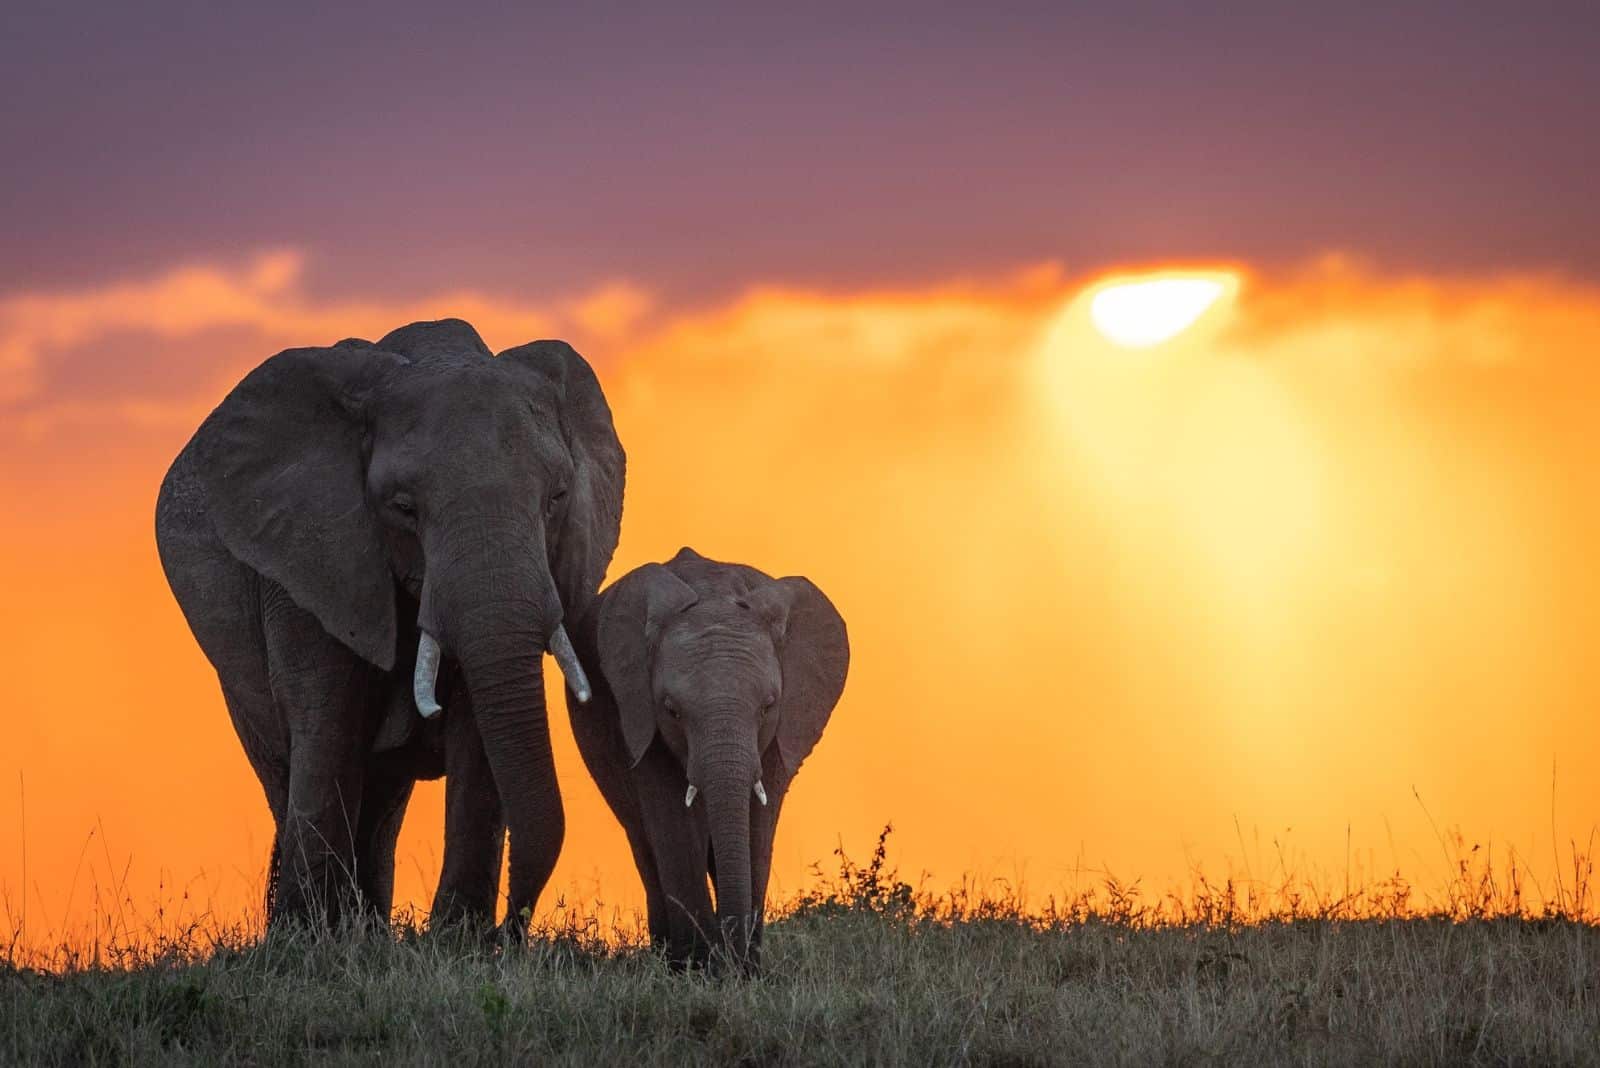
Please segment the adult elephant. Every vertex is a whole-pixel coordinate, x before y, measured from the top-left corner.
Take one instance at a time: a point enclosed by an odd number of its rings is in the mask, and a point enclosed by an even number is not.
[[[597,668],[592,702],[569,709],[579,752],[626,833],[646,892],[650,938],[676,966],[705,963],[719,947],[732,965],[749,974],[758,971],[765,899],[776,827],[786,794],[803,760],[816,744],[842,693],[850,660],[846,624],[824,593],[803,576],[775,579],[750,566],[712,561],[686,547],[665,564],[646,564],[614,582],[573,629],[583,662]],[[708,892],[708,874],[716,889],[715,909]]]
[[[457,319],[410,324],[373,343],[360,340],[280,352],[245,377],[204,422],[168,470],[156,507],[156,535],[164,570],[193,633],[218,674],[233,724],[265,792],[276,825],[268,923],[292,917],[338,919],[351,887],[386,919],[391,905],[394,845],[414,780],[447,773],[445,858],[433,918],[493,920],[505,831],[510,837],[508,923],[518,924],[549,880],[565,829],[548,732],[541,655],[550,650],[579,696],[588,690],[562,624],[583,614],[595,595],[618,539],[625,462],[606,401],[590,366],[564,341],[537,341],[493,356],[470,325]],[[451,705],[444,717],[421,719],[438,711],[437,692]]]

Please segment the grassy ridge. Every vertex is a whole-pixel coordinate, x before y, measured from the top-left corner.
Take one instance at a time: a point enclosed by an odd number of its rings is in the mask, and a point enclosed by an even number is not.
[[[0,961],[0,1062],[21,1064],[348,1063],[398,1064],[607,1063],[886,1064],[1235,1063],[1600,1064],[1600,926],[1581,916],[1346,916],[1335,910],[1246,920],[1228,916],[1217,894],[1182,913],[1142,906],[1128,893],[1027,914],[1001,896],[920,894],[886,869],[882,843],[873,861],[861,869],[844,861],[839,875],[798,898],[768,930],[765,977],[754,982],[671,975],[632,933],[604,932],[592,921],[541,931],[528,947],[494,948],[408,930],[256,938],[212,932],[146,948],[127,967],[79,966],[47,973]]]

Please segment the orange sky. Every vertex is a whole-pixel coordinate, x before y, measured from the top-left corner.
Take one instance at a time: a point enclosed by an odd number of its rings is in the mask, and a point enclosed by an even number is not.
[[[257,894],[272,827],[215,685],[160,576],[150,530],[154,494],[171,455],[238,376],[279,347],[377,335],[409,319],[464,315],[496,349],[548,334],[571,339],[600,369],[630,461],[623,533],[613,575],[691,544],[703,553],[817,580],[850,622],[854,662],[844,699],[787,805],[774,867],[778,894],[797,889],[840,840],[858,856],[890,819],[901,868],[945,884],[970,871],[1058,891],[1105,868],[1159,890],[1202,863],[1212,875],[1261,863],[1279,840],[1300,868],[1343,875],[1348,834],[1358,866],[1437,885],[1446,866],[1428,816],[1478,842],[1514,847],[1545,886],[1552,886],[1552,839],[1585,841],[1600,821],[1600,493],[1600,289],[1551,276],[1405,277],[1336,258],[1272,272],[1235,267],[1239,287],[1189,331],[1150,350],[1119,349],[1090,327],[1082,293],[1094,280],[1052,263],[904,291],[817,291],[756,285],[732,300],[689,308],[620,281],[559,304],[530,305],[467,290],[414,298],[314,296],[303,255],[286,250],[242,262],[201,262],[98,286],[0,295],[0,397],[19,414],[0,430],[0,492],[11,507],[0,537],[0,673],[10,690],[7,743],[0,752],[0,919],[26,911],[34,939],[78,925],[117,887],[140,910],[163,898],[233,914]],[[640,898],[622,838],[577,759],[561,709],[551,710],[570,832],[545,908],[561,894],[631,909]],[[441,854],[442,788],[421,787],[401,844],[399,895],[426,903]]]

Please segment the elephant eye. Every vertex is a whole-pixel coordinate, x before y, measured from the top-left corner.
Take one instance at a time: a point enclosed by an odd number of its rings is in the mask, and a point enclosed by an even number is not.
[[[675,719],[679,718],[679,710],[675,703],[669,698],[664,698],[662,703],[664,708],[671,717]]]
[[[401,515],[414,518],[416,511],[414,502],[408,494],[401,493],[395,495],[390,502],[392,508]]]
[[[546,510],[548,514],[553,514],[559,505],[567,497],[567,491],[564,489],[559,489],[551,494],[547,501]]]

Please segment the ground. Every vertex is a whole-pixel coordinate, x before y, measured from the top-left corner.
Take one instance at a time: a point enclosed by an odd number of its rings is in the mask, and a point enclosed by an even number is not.
[[[765,975],[756,981],[673,975],[633,936],[577,921],[539,931],[528,946],[491,946],[411,931],[260,937],[194,930],[114,959],[61,961],[46,971],[0,955],[0,1062],[11,1064],[508,1064],[1313,1064],[1600,1064],[1600,927],[1591,916],[1350,915],[1339,902],[1276,918],[1240,919],[1224,894],[1177,907],[1142,905],[1124,888],[1065,906],[1024,911],[997,895],[920,894],[884,869],[882,849],[869,867],[850,866],[797,900],[769,927]]]

